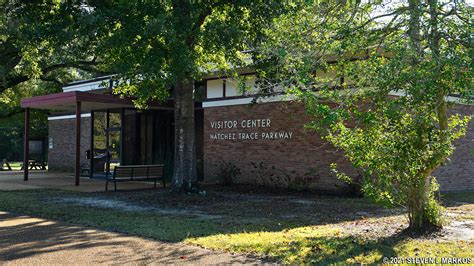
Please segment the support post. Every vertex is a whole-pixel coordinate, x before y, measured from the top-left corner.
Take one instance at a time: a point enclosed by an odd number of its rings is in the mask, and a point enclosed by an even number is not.
[[[89,172],[90,178],[93,178],[94,154],[94,111],[91,111],[91,129],[90,136],[91,134],[90,143],[90,170]]]
[[[119,163],[121,165],[123,165],[123,155],[124,149],[123,151],[124,145],[124,132],[125,126],[124,128],[125,122],[125,108],[121,108],[121,122],[120,127],[121,125],[120,132],[120,146]]]
[[[80,180],[80,151],[81,127],[81,102],[77,102],[76,105],[76,137],[75,158],[75,186],[79,186]]]
[[[30,108],[26,108],[25,110],[25,114],[24,119],[25,119],[24,124],[24,135],[23,139],[24,143],[24,154],[23,163],[24,177],[24,181],[28,181],[29,159],[29,141],[30,121]]]
[[[110,161],[109,142],[109,136],[110,130],[109,132],[110,124],[110,111],[111,110],[107,109],[106,114],[106,128],[105,132],[106,136],[106,146],[105,144],[106,150],[106,163],[105,168],[106,166],[105,172],[107,178],[108,178],[110,170]]]

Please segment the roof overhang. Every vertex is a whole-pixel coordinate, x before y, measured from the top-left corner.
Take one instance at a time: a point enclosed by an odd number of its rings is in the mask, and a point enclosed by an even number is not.
[[[136,108],[133,102],[133,98],[124,97],[116,95],[91,93],[91,92],[72,91],[70,92],[65,92],[27,98],[21,100],[21,107],[24,108],[41,109],[61,111],[74,111],[76,108],[77,102],[81,102],[81,110],[86,112],[89,111],[102,110],[120,108]],[[172,102],[161,103],[159,102],[152,101],[148,103],[148,109],[157,109],[172,110],[173,106]]]

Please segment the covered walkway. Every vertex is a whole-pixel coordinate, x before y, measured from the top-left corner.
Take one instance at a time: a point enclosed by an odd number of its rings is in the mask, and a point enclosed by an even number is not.
[[[80,160],[81,152],[81,113],[86,112],[92,112],[98,110],[107,110],[120,108],[123,112],[124,108],[134,108],[133,98],[128,98],[110,94],[103,94],[90,92],[76,91],[65,92],[28,98],[21,100],[21,107],[25,109],[24,151],[24,165],[28,165],[29,157],[30,121],[30,109],[41,109],[58,111],[75,112],[75,143],[74,147],[75,159],[75,169],[73,178],[70,182],[74,182],[75,186],[79,186],[80,182],[84,180],[80,178],[81,165]],[[172,102],[163,103],[155,102],[148,102],[148,108],[155,110],[173,110]],[[23,181],[29,181],[29,171],[26,167],[23,172]],[[63,182],[70,179],[62,179]]]

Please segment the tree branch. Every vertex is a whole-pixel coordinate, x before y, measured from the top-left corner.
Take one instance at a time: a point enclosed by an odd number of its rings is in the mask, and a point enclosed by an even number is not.
[[[230,1],[226,0],[222,0],[224,1],[219,1],[211,5],[206,7],[199,15],[196,22],[194,23],[192,27],[190,36],[187,37],[186,43],[189,47],[193,46],[197,35],[200,28],[204,23],[207,17],[211,15],[214,9],[225,4],[230,3]]]
[[[0,89],[0,93],[10,88],[19,84],[28,81],[30,78],[28,76],[24,75],[18,75],[10,78],[6,78],[1,82]]]
[[[77,61],[65,63],[57,64],[46,67],[42,69],[43,74],[45,74],[52,71],[63,68],[77,68],[81,69],[85,67],[89,67],[97,65],[96,59],[94,58],[93,60],[89,61]]]
[[[405,7],[401,7],[392,12],[384,14],[379,15],[371,18],[366,21],[357,27],[355,30],[358,30],[364,28],[369,24],[374,21],[381,18],[397,15],[397,16],[403,12],[406,11],[410,10],[409,9],[408,7],[404,6]]]
[[[49,73],[55,70],[67,68],[74,68],[84,70],[90,72],[101,73],[106,74],[100,71],[93,67],[98,64],[95,58],[90,61],[78,61],[51,65],[43,68],[42,71],[43,74],[38,78],[45,81],[53,82],[60,85],[64,85],[64,83],[54,78],[48,76],[48,72]],[[20,84],[31,79],[26,75],[15,75],[17,76],[10,77],[5,78],[3,82],[1,82],[0,87],[0,93],[7,89]]]
[[[207,7],[204,11],[200,13],[197,20],[193,25],[191,30],[191,34],[188,37],[186,41],[186,44],[189,46],[187,47],[192,47],[194,44],[198,31],[203,24],[205,20],[212,12],[212,7]]]
[[[55,83],[61,86],[65,85],[65,83],[60,81],[61,80],[55,79],[57,78],[49,77],[42,76],[39,78],[43,81]]]

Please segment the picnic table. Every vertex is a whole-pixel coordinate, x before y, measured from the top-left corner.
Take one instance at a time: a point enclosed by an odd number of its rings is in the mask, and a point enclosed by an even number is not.
[[[12,171],[12,169],[7,159],[3,159],[1,164],[0,165],[0,170],[6,170],[9,169],[7,170]],[[5,165],[8,168],[6,169],[4,168]]]
[[[46,170],[46,167],[44,163],[34,160],[28,160],[28,165],[30,170],[36,169],[37,170]],[[21,170],[25,169],[24,168],[24,167],[22,164]]]

